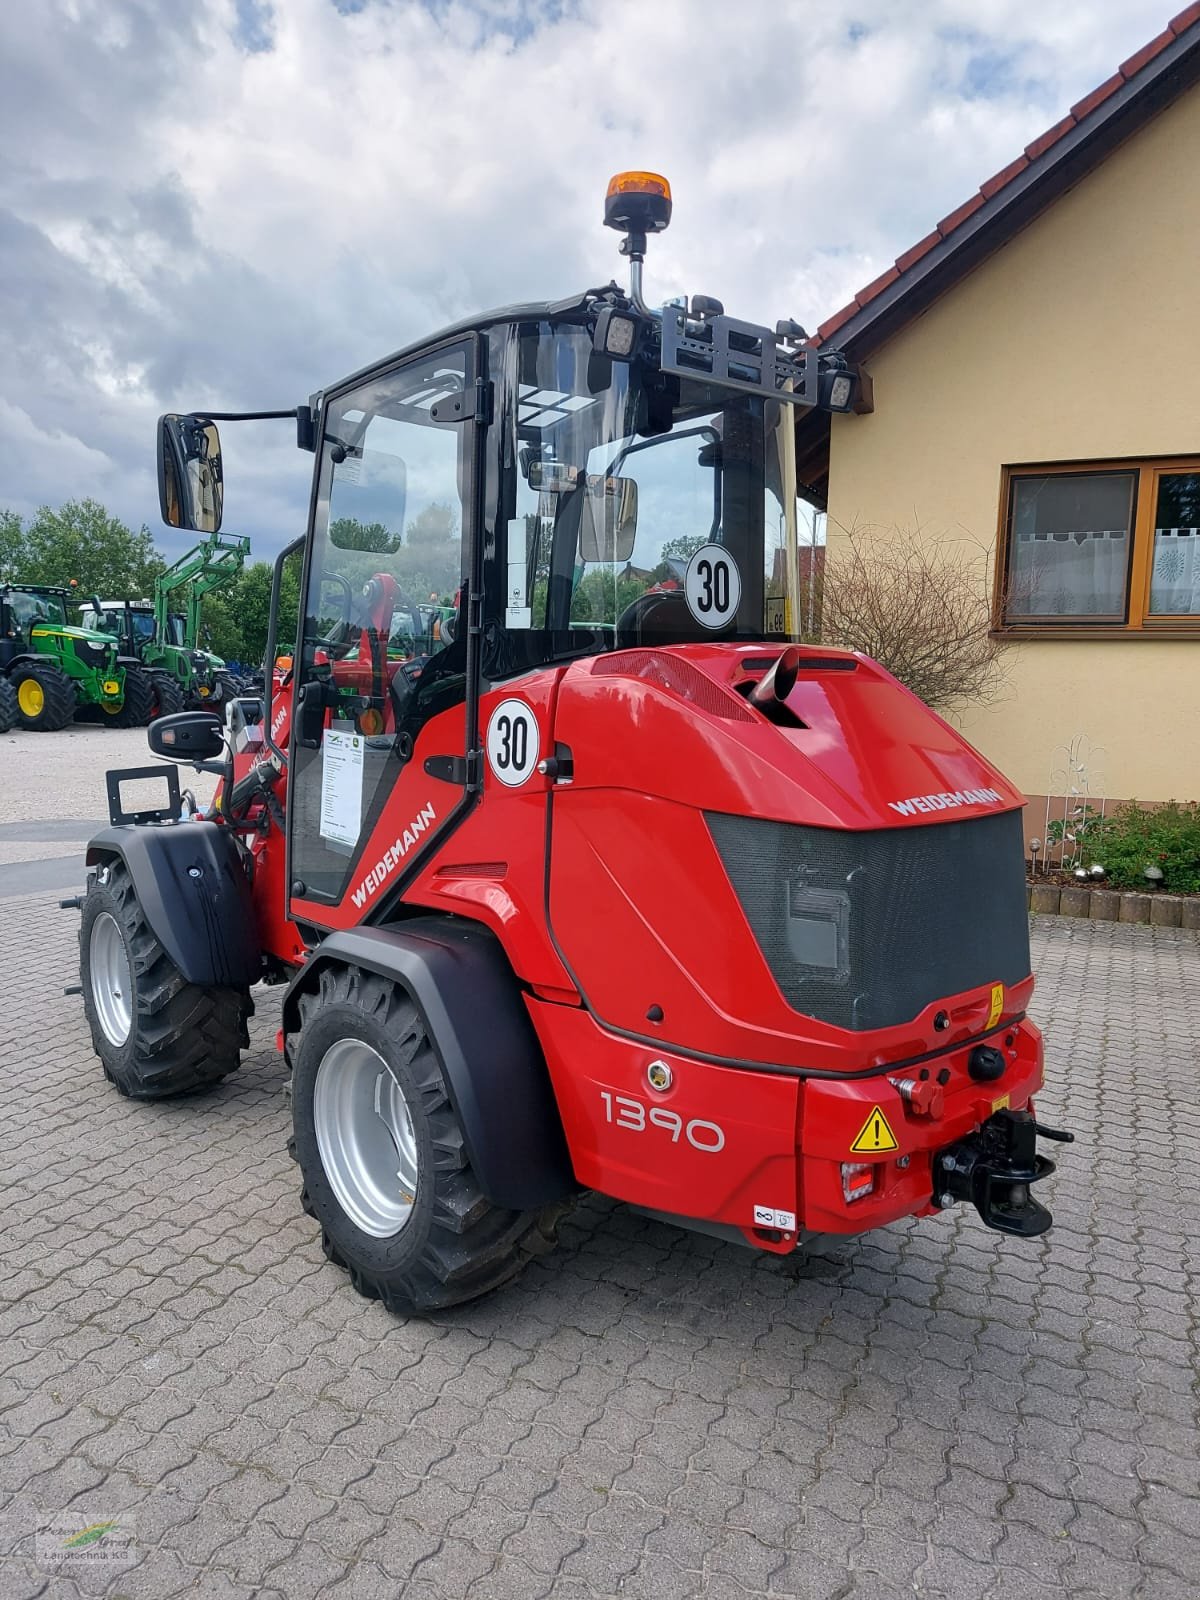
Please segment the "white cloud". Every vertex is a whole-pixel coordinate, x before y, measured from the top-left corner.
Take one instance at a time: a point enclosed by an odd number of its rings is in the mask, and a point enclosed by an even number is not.
[[[344,15],[330,0],[194,0],[185,8],[143,0],[48,0],[0,11],[0,107],[6,164],[0,178],[0,268],[6,284],[0,352],[0,501],[20,509],[92,492],[130,521],[156,523],[150,446],[155,413],[172,406],[288,406],[359,365],[464,314],[506,301],[560,296],[621,271],[615,237],[598,226],[606,178],[626,165],[667,171],[677,195],[673,230],[654,245],[647,275],[653,295],[706,291],[744,317],[819,322],[1163,25],[1140,0],[1030,7],[1015,0],[834,0],[822,7],[765,0],[543,0],[371,0]],[[228,434],[228,520],[266,555],[302,526],[309,459],[290,448],[285,426]],[[40,445],[10,425],[14,406]]]

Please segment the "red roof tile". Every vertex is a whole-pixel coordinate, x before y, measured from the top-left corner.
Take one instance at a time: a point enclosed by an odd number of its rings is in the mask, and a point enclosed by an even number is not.
[[[943,238],[954,231],[976,211],[984,205],[984,199],[981,193],[977,192],[966,201],[938,223],[937,230]]]
[[[1166,47],[1174,41],[1175,35],[1169,27],[1121,64],[1119,71],[1126,80],[1130,79]]]
[[[1074,114],[1069,114],[1025,147],[1025,154],[1030,163],[1035,161],[1077,124]]]
[[[990,199],[1030,165],[1029,158],[1024,153],[980,186],[980,192],[984,199]]]
[[[887,270],[863,289],[858,292],[856,300],[860,308],[874,298],[892,283],[898,279],[900,274],[897,268],[893,266]]]
[[[867,304],[917,264],[933,248],[963,225],[972,215],[1045,154],[1178,37],[1200,22],[1200,0],[1196,0],[1170,21],[1166,29],[1126,60],[1117,72],[1074,105],[1069,113],[1027,146],[1024,153],[980,186],[978,191],[938,223],[937,228],[897,258],[894,265],[860,291],[855,298],[819,326],[815,342],[825,342]]]
[[[853,316],[860,308],[856,298],[831,317],[821,324],[817,331],[819,341],[825,342]]]
[[[1122,86],[1125,81],[1118,71],[1078,102],[1071,109],[1071,114],[1079,123],[1113,93]]]
[[[905,272],[940,241],[941,235],[936,228],[915,245],[896,259],[896,267],[900,273]]]

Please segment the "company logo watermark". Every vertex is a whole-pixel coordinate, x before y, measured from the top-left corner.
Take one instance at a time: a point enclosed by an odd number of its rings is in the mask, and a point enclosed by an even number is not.
[[[86,1511],[69,1510],[55,1514],[38,1528],[35,1535],[35,1559],[44,1570],[57,1570],[91,1567],[118,1569],[132,1566],[137,1558],[132,1517],[125,1513],[115,1516]]]

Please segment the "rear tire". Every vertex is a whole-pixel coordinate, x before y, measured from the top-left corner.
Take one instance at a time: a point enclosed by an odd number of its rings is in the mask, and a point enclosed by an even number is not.
[[[10,681],[4,674],[0,672],[0,735],[9,732],[18,722],[18,713],[16,693]]]
[[[484,1196],[467,1157],[462,1130],[423,1019],[407,993],[389,981],[354,968],[324,968],[318,990],[299,997],[301,1030],[289,1039],[294,1137],[289,1148],[302,1169],[302,1207],[320,1223],[325,1256],[346,1270],[356,1291],[398,1313],[425,1312],[471,1300],[513,1279],[533,1256],[544,1253],[554,1244],[553,1212],[517,1212],[496,1207]]]
[[[184,709],[185,699],[183,689],[175,678],[166,672],[154,672],[150,674],[152,697],[150,720],[155,720],[159,717],[173,714]]]
[[[248,990],[198,986],[187,982],[146,922],[127,868],[114,860],[90,873],[80,926],[81,981],[86,1015],[94,1047],[108,1078],[123,1095],[139,1099],[160,1099],[205,1089],[235,1070],[249,1041],[246,1022],[253,1008]]]
[[[106,725],[118,728],[142,727],[148,725],[151,718],[154,701],[154,690],[149,675],[140,668],[129,667],[125,668],[124,697],[119,709],[114,710],[101,705],[102,720]]]
[[[17,697],[18,721],[23,728],[36,732],[59,731],[73,720],[76,709],[76,692],[72,680],[58,668],[48,663],[27,662],[18,664],[12,671],[11,681]]]

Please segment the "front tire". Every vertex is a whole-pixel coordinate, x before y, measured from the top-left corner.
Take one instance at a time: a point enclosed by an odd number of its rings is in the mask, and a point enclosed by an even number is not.
[[[10,681],[4,674],[0,672],[0,734],[8,733],[18,722],[18,710],[16,693]]]
[[[107,705],[102,705],[103,720],[110,726],[121,728],[130,728],[147,726],[151,719],[155,696],[150,677],[139,668],[128,666],[125,670],[124,693],[121,705],[115,709]]]
[[[16,692],[18,721],[26,730],[40,732],[61,730],[73,720],[76,709],[76,692],[72,680],[56,666],[39,662],[25,662],[12,669],[12,685]]]
[[[153,696],[150,717],[150,721],[183,710],[185,705],[184,691],[176,679],[166,671],[157,671],[150,674],[151,687]]]
[[[357,1291],[399,1313],[425,1312],[474,1299],[514,1278],[532,1257],[547,1251],[554,1241],[550,1213],[509,1211],[493,1205],[482,1192],[467,1156],[462,1131],[435,1051],[417,1006],[399,986],[358,969],[325,967],[317,990],[299,997],[301,1031],[289,1039],[294,1135],[291,1148],[303,1175],[302,1205],[321,1225],[325,1255],[347,1271]]]
[[[95,1050],[107,1076],[122,1094],[137,1099],[158,1099],[190,1093],[213,1085],[238,1067],[241,1050],[249,1045],[246,1021],[253,1008],[248,990],[200,986],[188,983],[147,924],[127,868],[116,860],[90,873],[80,926],[81,980],[85,1010]]]

